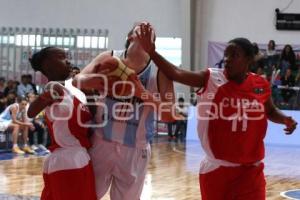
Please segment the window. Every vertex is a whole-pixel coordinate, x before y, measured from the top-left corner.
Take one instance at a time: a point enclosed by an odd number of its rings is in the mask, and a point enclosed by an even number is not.
[[[156,43],[155,41],[157,51],[164,57],[169,61],[174,64],[174,65],[179,66],[182,64],[182,42],[181,38],[175,38],[163,37],[159,37],[161,38],[156,38]]]
[[[106,47],[108,42],[108,38],[106,37],[87,36],[86,36],[77,36],[77,48],[97,48],[101,49]]]

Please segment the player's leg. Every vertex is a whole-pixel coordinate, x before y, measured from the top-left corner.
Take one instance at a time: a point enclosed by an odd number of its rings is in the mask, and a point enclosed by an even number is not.
[[[120,149],[121,154],[122,154],[118,162],[118,166],[114,172],[114,178],[112,183],[110,195],[112,200],[139,200],[141,195],[147,170],[147,166],[151,156],[150,147],[143,149],[139,149],[122,146]]]
[[[93,140],[93,144],[92,148],[90,148],[89,152],[92,162],[94,171],[96,190],[97,195],[98,199],[102,198],[107,192],[109,188],[112,181],[112,171],[114,167],[115,150],[114,143],[108,142],[94,136]]]

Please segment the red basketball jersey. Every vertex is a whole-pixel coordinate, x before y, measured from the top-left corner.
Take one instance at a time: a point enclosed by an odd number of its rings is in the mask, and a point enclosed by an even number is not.
[[[224,70],[211,68],[208,69],[206,86],[199,92],[198,101],[198,132],[203,147],[209,158],[228,161],[233,163],[248,164],[256,162],[264,158],[264,145],[263,140],[265,136],[267,127],[267,119],[264,105],[270,96],[271,92],[269,83],[264,78],[250,72],[243,83],[239,84],[233,81],[229,81],[224,74]]]
[[[46,122],[48,127],[51,140],[51,145],[49,149],[52,151],[57,148],[61,147],[66,148],[83,146],[81,147],[89,148],[91,145],[88,138],[88,122],[91,121],[92,117],[87,107],[84,103],[85,95],[81,91],[76,88],[70,85],[70,80],[65,81],[64,94],[61,101],[53,104],[45,109],[46,118]]]

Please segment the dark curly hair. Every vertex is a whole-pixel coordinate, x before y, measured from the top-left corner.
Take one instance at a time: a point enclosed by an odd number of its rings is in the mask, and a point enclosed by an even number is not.
[[[254,58],[255,54],[255,49],[253,45],[248,39],[244,38],[236,38],[234,39],[229,41],[229,43],[233,43],[237,45],[242,48],[243,52],[244,50],[245,55],[251,58]]]
[[[32,67],[35,71],[41,71],[42,64],[44,60],[49,54],[50,50],[56,48],[54,47],[48,47],[44,48],[39,51],[34,53],[30,59],[29,57],[29,61]]]

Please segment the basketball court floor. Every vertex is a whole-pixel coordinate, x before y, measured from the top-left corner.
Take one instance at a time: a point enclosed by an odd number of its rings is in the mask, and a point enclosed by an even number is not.
[[[152,157],[149,165],[141,200],[197,200],[201,199],[199,190],[198,177],[199,164],[204,155],[202,150],[198,141],[174,142],[168,142],[165,136],[154,139],[152,146]],[[0,200],[38,200],[43,187],[42,172],[42,167],[45,156],[41,155],[17,156],[10,153],[0,154]],[[293,190],[300,189],[300,147],[295,146],[273,145],[266,145],[265,171],[267,182],[267,200],[295,199],[300,199],[300,194]],[[283,197],[285,191],[290,191],[285,194],[290,195],[294,198],[287,198]],[[109,200],[109,194],[102,200]]]

